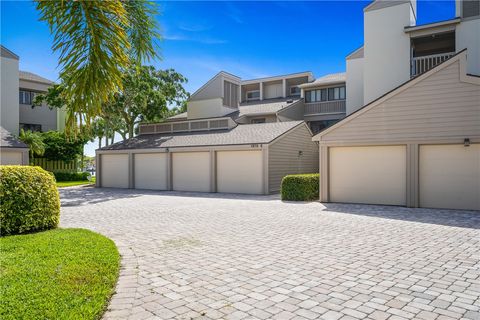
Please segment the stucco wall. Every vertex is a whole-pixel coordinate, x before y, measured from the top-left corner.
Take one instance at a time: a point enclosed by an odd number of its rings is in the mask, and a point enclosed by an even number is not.
[[[19,61],[11,58],[1,57],[0,70],[1,68],[1,99],[0,112],[1,124],[6,130],[15,135],[17,135],[19,131]]]
[[[352,113],[360,108],[364,105],[364,87],[363,83],[364,79],[363,67],[364,63],[364,58],[357,58],[355,59],[347,59],[346,62],[346,114],[348,115]]]
[[[480,75],[480,34],[479,36],[480,28],[480,17],[475,18],[477,19],[464,20],[457,26],[456,31],[456,48],[457,52],[467,48],[467,73],[476,75]]]
[[[404,31],[404,27],[413,24],[413,12],[409,3],[404,3],[376,10],[365,12],[364,19],[364,104],[371,102],[385,93],[393,89],[410,78],[410,38]]]

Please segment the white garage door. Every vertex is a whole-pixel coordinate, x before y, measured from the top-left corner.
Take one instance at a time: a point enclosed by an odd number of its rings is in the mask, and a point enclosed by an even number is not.
[[[134,154],[134,174],[135,188],[140,189],[167,190],[167,153],[149,153],[147,154]]]
[[[373,147],[338,147],[330,148],[329,159],[329,164],[330,170],[329,174],[330,196],[330,201],[335,202],[341,202],[375,204],[400,205],[406,205],[406,146],[375,146]]]
[[[172,153],[172,176],[173,190],[182,191],[210,192],[210,152],[186,152],[184,153]]]
[[[480,210],[480,144],[474,144],[467,147],[460,145],[428,145],[420,146],[419,161],[419,194],[420,206],[424,207],[439,208],[464,209]]]
[[[126,154],[102,154],[101,157],[101,186],[103,187],[124,188],[128,188],[129,184],[128,155]]]
[[[9,152],[2,150],[0,153],[0,164],[3,165],[22,165],[22,152],[19,152],[15,151]]]
[[[263,194],[263,159],[261,151],[219,151],[217,154],[217,192],[235,193],[256,194]]]

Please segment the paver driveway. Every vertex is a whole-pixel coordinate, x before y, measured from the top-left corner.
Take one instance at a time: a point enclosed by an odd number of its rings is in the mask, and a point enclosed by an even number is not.
[[[83,227],[102,233],[115,241],[122,255],[122,268],[116,292],[105,315],[109,319],[130,318],[181,319],[214,318],[239,319],[361,319],[365,318],[380,319],[480,319],[480,213],[374,206],[309,203],[284,203],[273,197],[238,196],[147,192],[86,188],[74,188],[61,190],[62,204],[61,226],[66,227]]]

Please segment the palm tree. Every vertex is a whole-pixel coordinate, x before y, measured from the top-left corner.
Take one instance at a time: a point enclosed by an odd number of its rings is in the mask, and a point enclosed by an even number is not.
[[[54,37],[53,51],[59,53],[60,77],[65,86],[64,97],[67,104],[67,130],[75,129],[79,123],[81,127],[84,121],[89,126],[92,120],[101,114],[102,106],[114,92],[118,91],[122,84],[122,71],[133,63],[138,64],[156,57],[157,41],[160,37],[155,16],[158,12],[155,3],[141,0],[62,0],[58,1],[50,0],[35,0],[40,14],[40,19],[47,22]]]
[[[41,137],[39,133],[30,131],[31,130],[24,131],[22,128],[20,131],[19,140],[23,142],[29,146],[29,148],[30,162],[33,163],[34,156],[35,154],[41,156],[44,154],[45,150],[45,146]]]

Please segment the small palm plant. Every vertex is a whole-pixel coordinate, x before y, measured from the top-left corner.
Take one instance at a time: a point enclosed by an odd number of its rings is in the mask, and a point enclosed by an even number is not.
[[[30,130],[25,131],[21,129],[19,137],[19,141],[20,140],[29,146],[29,148],[30,162],[33,163],[34,155],[42,156],[44,154],[45,150],[45,146],[41,137],[39,133],[30,131]]]

